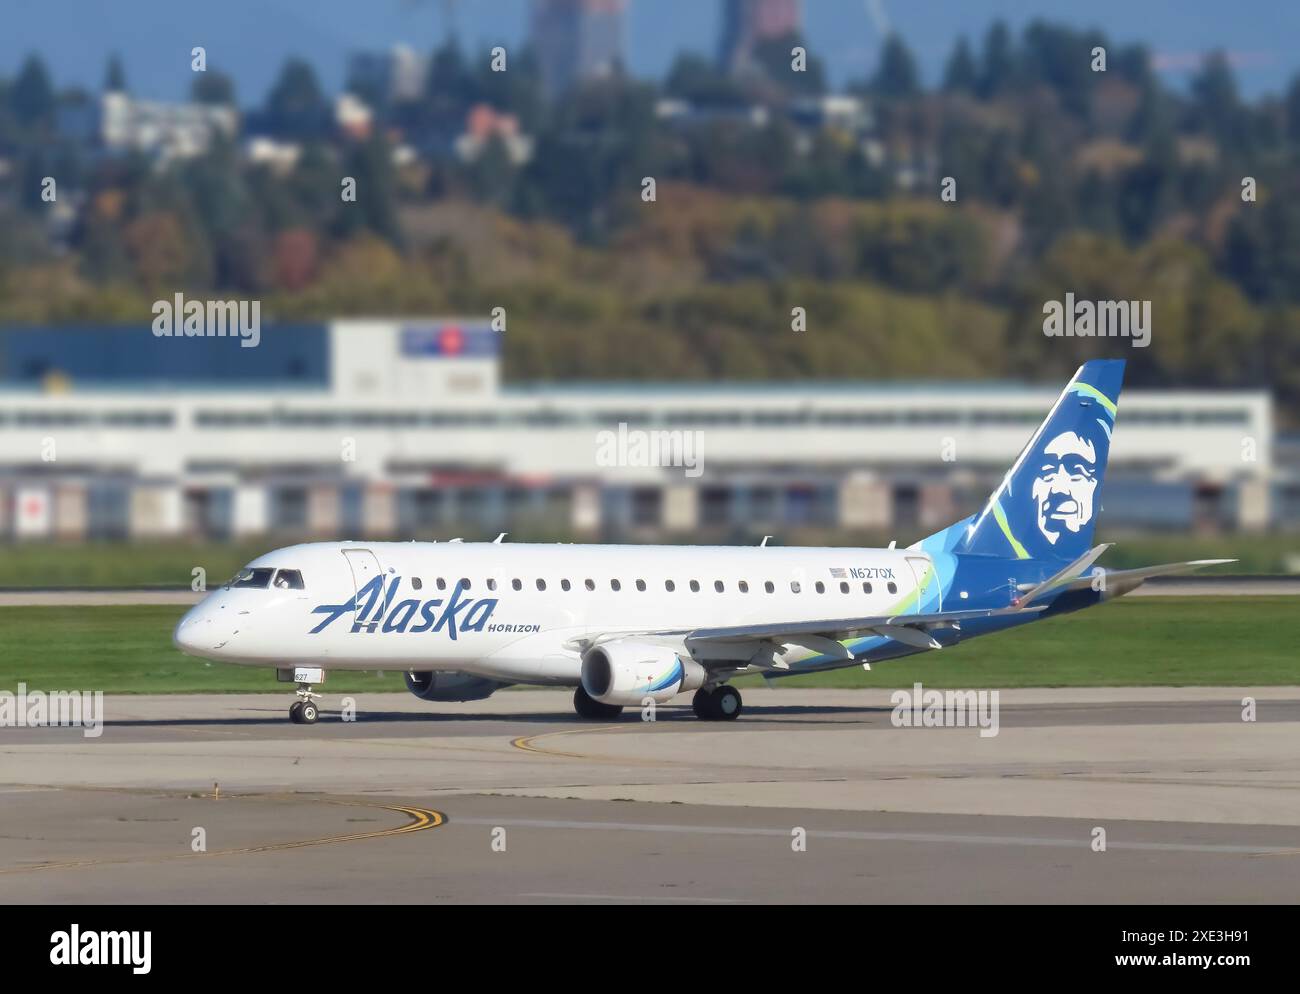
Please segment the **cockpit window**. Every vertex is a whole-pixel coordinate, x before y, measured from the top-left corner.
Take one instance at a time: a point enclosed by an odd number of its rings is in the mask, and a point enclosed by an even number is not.
[[[270,568],[245,568],[227,584],[227,588],[268,588],[274,570]]]
[[[303,590],[305,587],[302,575],[300,571],[291,569],[280,569],[277,574],[274,581],[273,586],[280,589]]]

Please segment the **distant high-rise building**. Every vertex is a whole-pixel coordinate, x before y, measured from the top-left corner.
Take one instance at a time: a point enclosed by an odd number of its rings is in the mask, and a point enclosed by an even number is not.
[[[624,60],[624,18],[627,0],[534,0],[531,33],[531,41],[536,53],[544,85],[550,94],[560,94],[582,80],[610,76]]]
[[[725,0],[719,62],[724,68],[733,71],[742,70],[749,64],[755,45],[763,41],[801,31],[802,23],[802,0]]]

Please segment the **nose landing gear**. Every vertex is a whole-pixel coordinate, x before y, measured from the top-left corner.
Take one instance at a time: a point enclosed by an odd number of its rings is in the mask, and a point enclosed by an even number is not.
[[[300,683],[296,692],[299,698],[289,709],[289,715],[291,722],[298,724],[312,724],[316,722],[319,716],[319,710],[314,701],[322,695],[312,693],[310,685]]]

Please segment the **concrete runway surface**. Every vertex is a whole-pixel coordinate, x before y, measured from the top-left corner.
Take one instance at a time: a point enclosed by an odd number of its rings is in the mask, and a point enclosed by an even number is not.
[[[109,696],[102,737],[88,738],[74,728],[0,728],[0,902],[635,902],[717,904],[736,902],[1294,902],[1300,894],[1300,687],[1268,688],[1106,688],[1003,691],[999,735],[983,739],[974,728],[894,728],[887,691],[748,689],[744,716],[730,724],[698,722],[682,697],[647,724],[632,710],[619,722],[595,725],[572,717],[567,691],[507,691],[473,704],[428,704],[402,694],[360,695],[354,722],[342,721],[340,696],[326,695],[320,724],[296,727],[285,717],[292,695]],[[1242,698],[1257,700],[1257,722],[1242,722]],[[1106,830],[1106,852],[1091,848],[1097,827]],[[195,829],[203,829],[207,852],[192,852]]]

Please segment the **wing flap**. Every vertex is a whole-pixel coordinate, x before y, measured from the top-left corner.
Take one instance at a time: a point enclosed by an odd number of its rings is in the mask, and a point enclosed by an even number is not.
[[[962,621],[1044,610],[1040,607],[1008,607],[1004,608],[837,619],[700,629],[689,632],[685,639],[688,646],[759,641],[802,644],[802,639],[812,636],[839,642],[844,639],[875,633],[898,638],[898,630],[905,629],[915,635],[924,634],[933,628],[959,627]],[[921,647],[932,647],[928,637]]]

